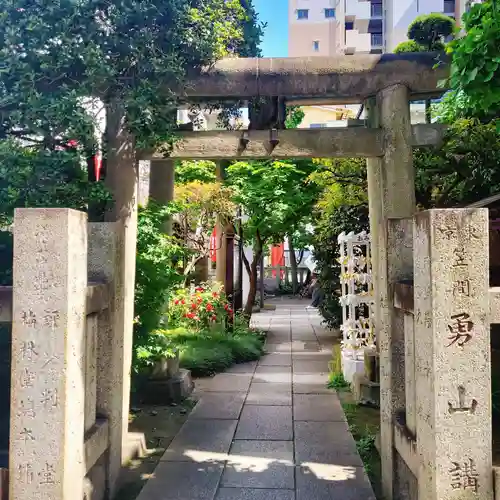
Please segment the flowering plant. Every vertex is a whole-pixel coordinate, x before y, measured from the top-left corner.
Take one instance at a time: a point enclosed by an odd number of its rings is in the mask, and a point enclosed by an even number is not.
[[[232,318],[233,312],[221,286],[216,284],[204,284],[197,287],[192,291],[188,289],[181,289],[176,292],[169,305],[169,325],[174,326],[184,326],[190,329],[198,330],[211,329],[214,325],[221,324],[228,318]]]

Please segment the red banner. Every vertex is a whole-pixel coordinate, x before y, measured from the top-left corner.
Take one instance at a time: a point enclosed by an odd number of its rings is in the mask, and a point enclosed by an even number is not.
[[[280,266],[284,267],[285,265],[285,253],[284,244],[282,244],[271,247],[271,267]],[[276,277],[276,271],[273,271],[273,277]],[[285,273],[283,271],[281,274]]]
[[[210,240],[210,257],[211,261],[215,263],[216,261],[217,240],[217,234],[216,227],[214,227]]]

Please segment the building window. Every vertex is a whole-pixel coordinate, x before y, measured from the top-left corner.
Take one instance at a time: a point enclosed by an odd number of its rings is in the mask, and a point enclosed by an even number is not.
[[[345,29],[346,31],[353,30],[354,30],[354,22],[351,21],[350,23],[349,21],[345,23]]]
[[[313,129],[318,128],[325,128],[328,126],[324,123],[311,123],[309,127],[309,128]]]
[[[297,12],[297,19],[301,20],[302,19],[308,19],[308,15],[309,11],[308,9],[298,9]]]
[[[316,53],[317,51],[318,53],[319,49],[320,44],[318,40],[314,40],[316,41],[313,41],[313,49]]]
[[[336,13],[335,8],[326,8],[325,11],[325,18],[334,18],[336,17]]]
[[[371,33],[371,43],[372,47],[379,47],[383,45],[383,37],[382,33]]]
[[[372,3],[371,6],[371,17],[374,18],[382,17],[383,15],[383,11],[382,4],[378,4]]]
[[[444,13],[447,14],[455,14],[455,0],[444,0]]]

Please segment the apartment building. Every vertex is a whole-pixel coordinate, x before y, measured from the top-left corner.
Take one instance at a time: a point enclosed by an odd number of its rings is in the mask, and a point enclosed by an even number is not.
[[[419,15],[439,12],[457,18],[457,23],[472,0],[289,0],[289,57],[314,56],[329,56],[337,54],[370,53],[392,52],[399,43],[407,39],[408,25]]]

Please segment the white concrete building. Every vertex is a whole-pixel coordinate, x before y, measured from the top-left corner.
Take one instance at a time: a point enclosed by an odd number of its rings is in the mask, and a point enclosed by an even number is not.
[[[459,20],[471,2],[470,0],[289,0],[289,57],[312,56],[327,56],[342,53],[373,53],[392,52],[395,46],[405,40],[409,24],[420,14],[443,13]]]

